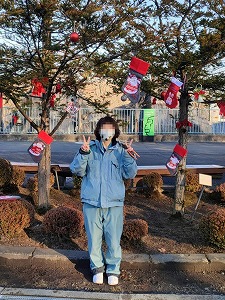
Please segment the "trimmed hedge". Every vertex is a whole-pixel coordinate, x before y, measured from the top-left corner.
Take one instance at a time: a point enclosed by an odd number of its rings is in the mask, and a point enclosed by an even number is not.
[[[8,238],[12,238],[19,235],[24,229],[29,227],[34,220],[34,214],[35,212],[32,204],[27,201],[23,199],[17,199],[15,200],[0,200],[0,237],[4,236]]]
[[[215,212],[210,212],[208,215],[203,217],[200,221],[200,229],[202,232],[207,242],[218,247],[218,248],[225,249],[225,208],[219,208],[214,211]]]
[[[131,241],[140,240],[140,239],[148,234],[148,224],[145,220],[139,219],[135,219],[131,220],[126,220],[124,223],[122,237],[122,239],[124,239],[128,241]]]
[[[78,236],[82,233],[84,226],[84,221],[82,212],[77,209],[62,206],[58,206],[60,207],[50,209],[44,216],[43,223],[44,230],[48,233],[50,233],[58,236],[59,237],[74,237]]]

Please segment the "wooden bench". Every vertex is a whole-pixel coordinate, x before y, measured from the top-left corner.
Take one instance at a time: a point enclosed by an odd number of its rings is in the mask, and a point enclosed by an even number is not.
[[[224,172],[225,174],[225,166],[217,165],[186,165],[186,169],[191,171],[195,173],[201,173],[210,175],[215,176],[219,176],[223,175]],[[138,169],[137,174],[133,181],[133,186],[135,187],[138,181],[151,172],[156,172],[162,175],[163,176],[171,176],[169,172],[166,167],[167,166],[160,165],[156,165],[154,166],[138,166]],[[69,164],[51,164],[51,171],[55,174],[58,187],[59,187],[59,182],[58,177],[62,178],[61,182],[65,181],[66,177],[72,177],[72,174],[69,168]],[[25,173],[37,173],[38,169],[38,164],[36,163],[27,163],[15,162],[11,162],[11,164],[19,167],[25,171]]]
[[[197,174],[201,173],[210,175],[215,176],[222,176],[225,171],[225,166],[217,165],[186,165],[186,170],[189,170]],[[135,187],[138,181],[151,172],[156,172],[163,176],[171,176],[171,175],[166,167],[167,166],[160,165],[157,165],[153,166],[138,166],[138,171],[136,176],[133,180],[133,186]]]

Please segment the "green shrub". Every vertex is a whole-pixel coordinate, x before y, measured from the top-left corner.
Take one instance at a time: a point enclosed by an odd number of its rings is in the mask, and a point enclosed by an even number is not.
[[[140,240],[140,239],[148,234],[148,224],[145,220],[139,219],[135,219],[131,220],[126,220],[124,223],[122,238],[128,241],[131,241]]]
[[[84,225],[84,221],[82,212],[77,209],[62,206],[58,206],[60,207],[50,209],[44,216],[43,223],[44,230],[48,233],[50,233],[58,236],[59,237],[74,237],[78,236],[82,233]]]
[[[202,187],[203,186],[199,184],[199,174],[196,174],[190,171],[188,171],[186,172],[185,185],[185,190],[191,192],[195,193],[196,192],[200,191]]]
[[[150,196],[154,193],[161,193],[162,191],[163,181],[162,177],[159,173],[155,172],[151,172],[143,177],[143,181],[144,193],[147,195],[145,196]]]
[[[202,232],[207,242],[218,247],[219,248],[225,249],[225,208],[219,208],[214,211],[215,212],[210,212],[208,215],[203,217],[200,221],[200,229]]]
[[[18,199],[14,200],[0,200],[0,237],[4,236],[8,238],[12,238],[19,235],[24,229],[29,227],[34,220],[34,209],[32,205],[27,201],[23,199]]]

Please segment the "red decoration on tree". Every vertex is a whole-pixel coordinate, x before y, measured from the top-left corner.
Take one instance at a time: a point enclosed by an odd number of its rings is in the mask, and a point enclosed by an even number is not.
[[[58,84],[57,82],[56,87],[56,93],[61,93],[62,88],[59,82]]]
[[[153,98],[152,103],[152,105],[155,105],[157,100],[155,99],[157,98]]]
[[[183,83],[179,81],[179,80],[174,77],[171,78],[171,83],[166,93],[164,100],[166,104],[166,106],[170,108],[174,108],[176,107],[178,103],[177,94],[179,90]]]
[[[178,168],[178,166],[183,157],[187,155],[187,150],[183,148],[183,147],[178,144],[177,143],[173,150],[173,152],[166,164],[166,166],[171,175],[176,175]]]
[[[55,102],[56,96],[54,93],[50,98],[49,104],[51,108],[52,107],[53,109]]]
[[[161,99],[164,100],[165,99],[166,91],[162,91],[160,97],[161,95]]]
[[[17,113],[16,113],[12,115],[12,121],[13,125],[16,125],[18,121],[19,117]]]
[[[3,95],[4,94],[0,93],[0,110],[3,106]]]
[[[193,94],[191,98],[194,101],[199,103],[204,102],[204,97],[206,92],[203,89],[202,91],[202,86],[201,84],[197,84],[193,92]]]
[[[134,56],[131,60],[129,67],[129,73],[127,78],[125,82],[122,87],[122,90],[127,96],[132,103],[136,103],[139,101],[140,97],[140,87],[143,76],[146,75],[147,72],[150,65],[150,64]]]
[[[43,95],[44,93],[45,95],[46,91],[41,82],[36,78],[33,78],[31,82],[33,86],[33,90],[32,91],[31,96],[40,97],[40,99]]]
[[[74,43],[78,42],[79,38],[79,35],[75,32],[74,32],[70,34],[70,41]]]
[[[186,119],[185,120],[176,122],[176,128],[178,129],[182,127],[192,127],[192,123]]]
[[[198,91],[200,92],[194,92],[194,97],[195,101],[202,102],[204,102],[203,98],[202,100],[202,95],[205,95],[205,91],[203,90]]]
[[[28,149],[28,152],[31,156],[34,161],[34,162],[39,163],[41,159],[46,145],[48,145],[52,143],[53,142],[53,138],[44,131],[40,131],[37,138]]]
[[[224,117],[225,117],[225,101],[221,101],[217,103],[217,104],[220,109],[220,115]]]

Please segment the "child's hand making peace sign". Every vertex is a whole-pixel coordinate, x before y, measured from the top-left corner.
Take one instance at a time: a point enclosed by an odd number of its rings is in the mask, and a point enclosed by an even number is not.
[[[81,150],[85,152],[89,152],[90,150],[90,145],[89,147],[90,141],[90,135],[87,139],[87,141],[84,135],[83,136],[83,145],[81,146]]]
[[[140,157],[136,151],[134,151],[134,150],[131,145],[132,145],[133,139],[130,139],[132,140],[126,142],[126,144],[124,144],[126,150],[129,155],[135,159],[138,159],[136,158]]]

